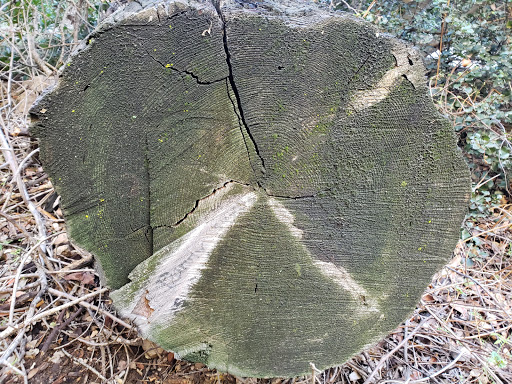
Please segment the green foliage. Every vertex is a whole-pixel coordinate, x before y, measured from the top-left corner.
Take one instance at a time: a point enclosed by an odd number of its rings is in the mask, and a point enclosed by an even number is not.
[[[492,130],[479,130],[470,135],[467,135],[465,148],[467,152],[483,159],[491,170],[498,172],[501,169],[508,169],[512,166],[510,154],[511,152],[510,144],[508,142],[507,137],[498,134]]]
[[[488,358],[488,362],[493,365],[499,368],[504,369],[508,366],[507,362],[512,360],[512,355],[510,352],[502,350],[504,346],[508,344],[512,345],[510,339],[505,337],[498,333],[495,332],[490,335],[493,336],[497,339],[494,344],[498,346],[498,351],[492,351],[490,357]]]
[[[34,75],[34,72],[26,73],[38,69],[48,74],[61,66],[76,44],[94,28],[100,16],[109,7],[105,1],[97,0],[86,2],[75,0],[68,1],[50,0],[18,0],[9,2],[1,8],[0,21],[1,38],[0,43],[0,60],[4,71],[9,70],[11,55],[13,55],[14,66],[13,70],[20,72],[27,76]],[[39,56],[43,64],[38,64],[35,56]]]
[[[497,352],[495,351],[493,351],[490,356],[488,360],[491,364],[499,368],[503,368],[502,369],[506,368],[507,364],[507,360]]]
[[[352,12],[371,21],[382,29],[417,46],[424,54],[433,97],[441,113],[449,117],[459,137],[459,144],[465,154],[472,171],[474,187],[470,210],[470,219],[489,215],[492,209],[501,203],[503,195],[510,196],[510,173],[512,169],[510,134],[512,127],[512,86],[510,82],[512,73],[512,44],[511,40],[512,24],[512,2],[508,0],[379,0],[371,7],[373,0],[347,0],[334,3],[336,9]]]

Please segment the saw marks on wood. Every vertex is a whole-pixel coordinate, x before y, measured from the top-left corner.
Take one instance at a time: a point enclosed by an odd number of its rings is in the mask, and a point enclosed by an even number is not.
[[[426,87],[421,59],[412,47],[379,32],[369,23],[346,15],[326,12],[307,2],[259,3],[256,9],[246,9],[235,0],[215,2],[132,2],[105,22],[82,45],[64,71],[56,88],[44,95],[31,112],[35,123],[32,131],[40,140],[42,162],[60,196],[72,239],[96,255],[107,283],[116,291],[112,293],[117,310],[137,323],[142,335],[182,357],[242,376],[292,376],[310,372],[310,362],[320,369],[339,364],[396,327],[411,312],[431,277],[448,259],[457,241],[470,190],[468,173],[450,126],[435,110]]]
[[[235,184],[230,182],[223,189],[200,201],[198,207],[203,205],[210,206],[215,205],[215,209],[197,219],[195,228],[180,238],[156,253],[149,259],[135,268],[129,278],[137,283],[128,284],[113,294],[114,299],[118,297],[119,303],[123,302],[125,297],[131,297],[131,302],[125,303],[120,307],[124,316],[133,318],[140,327],[143,333],[147,333],[147,324],[151,323],[160,324],[165,324],[171,321],[176,312],[180,310],[187,299],[190,288],[198,281],[211,253],[233,225],[239,215],[249,210],[257,199],[256,193],[252,191],[247,191],[247,187],[241,188],[243,193],[229,197],[229,193]]]

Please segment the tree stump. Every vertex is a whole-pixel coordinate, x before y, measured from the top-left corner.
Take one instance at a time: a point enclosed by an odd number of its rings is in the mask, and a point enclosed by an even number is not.
[[[40,139],[42,160],[60,196],[72,239],[95,255],[118,310],[137,324],[142,335],[184,358],[242,376],[292,376],[309,372],[311,362],[319,369],[340,364],[389,332],[411,313],[432,276],[448,259],[456,244],[470,193],[469,175],[449,123],[437,113],[428,94],[420,55],[405,43],[378,32],[374,26],[348,15],[323,11],[306,3],[268,4],[227,1],[220,4],[172,1],[142,6],[133,2],[110,18],[84,42],[67,66],[57,87],[44,95],[32,110],[34,134]]]

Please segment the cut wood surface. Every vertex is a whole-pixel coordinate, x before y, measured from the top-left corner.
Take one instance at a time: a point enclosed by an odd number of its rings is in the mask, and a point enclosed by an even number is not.
[[[41,156],[61,199],[72,239],[95,255],[119,312],[135,322],[144,336],[184,358],[242,376],[292,376],[308,372],[312,363],[319,369],[339,364],[394,329],[413,309],[432,276],[448,259],[457,242],[470,191],[469,172],[456,146],[450,124],[437,113],[428,94],[422,62],[415,50],[363,21],[338,13],[329,13],[304,2],[269,3],[172,1],[163,3],[132,3],[112,16],[89,37],[68,64],[57,87],[44,95],[32,110],[33,132],[40,140]]]

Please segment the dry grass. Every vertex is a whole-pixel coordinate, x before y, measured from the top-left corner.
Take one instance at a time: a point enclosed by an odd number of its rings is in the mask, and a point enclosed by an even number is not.
[[[27,110],[37,95],[56,78],[56,71],[36,44],[37,38],[28,26],[17,26],[8,5],[1,6],[2,18],[11,23],[3,43],[13,46],[11,63],[1,71],[0,130],[1,149],[0,164],[0,350],[0,383],[30,382],[123,383],[363,383],[512,383],[511,361],[512,339],[512,266],[511,249],[512,204],[507,200],[490,215],[474,224],[472,236],[478,240],[478,247],[490,255],[485,258],[468,257],[476,252],[472,239],[459,242],[451,262],[434,277],[413,315],[377,345],[343,365],[320,372],[313,366],[311,376],[292,379],[243,379],[209,370],[203,365],[174,360],[174,356],[139,338],[132,326],[117,318],[106,289],[101,287],[89,254],[75,246],[67,236],[58,198],[39,161],[37,143],[29,136]],[[73,33],[71,41],[60,41],[65,47],[56,67],[63,63],[77,35]],[[33,37],[24,40],[21,46],[14,35],[20,27]],[[15,53],[23,59],[14,63]]]

